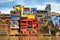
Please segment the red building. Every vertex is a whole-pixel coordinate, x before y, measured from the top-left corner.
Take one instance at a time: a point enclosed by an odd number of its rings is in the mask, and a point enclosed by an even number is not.
[[[37,34],[38,28],[39,28],[38,25],[37,18],[31,19],[26,18],[28,17],[22,17],[20,20],[20,28],[21,34],[31,35],[32,34]]]

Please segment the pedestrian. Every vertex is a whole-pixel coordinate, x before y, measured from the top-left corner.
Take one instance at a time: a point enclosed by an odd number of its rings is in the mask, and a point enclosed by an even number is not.
[[[51,31],[52,25],[50,24],[48,25],[49,31],[50,36],[51,35]]]

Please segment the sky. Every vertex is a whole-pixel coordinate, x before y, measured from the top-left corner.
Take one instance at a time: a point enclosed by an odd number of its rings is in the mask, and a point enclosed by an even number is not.
[[[39,10],[44,10],[47,4],[51,4],[51,10],[52,12],[56,12],[60,13],[60,0],[0,0],[0,11],[2,11],[4,13],[9,14],[12,9],[13,11],[13,6],[16,5],[21,5],[27,7],[31,7],[29,8],[33,7],[38,9]]]

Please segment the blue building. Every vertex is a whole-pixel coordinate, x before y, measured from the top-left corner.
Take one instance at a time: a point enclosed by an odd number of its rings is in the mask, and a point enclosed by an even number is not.
[[[51,19],[54,25],[58,24],[59,27],[60,25],[60,16],[52,16]]]

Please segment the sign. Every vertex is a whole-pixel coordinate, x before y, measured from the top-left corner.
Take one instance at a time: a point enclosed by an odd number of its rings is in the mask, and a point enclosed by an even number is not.
[[[10,16],[10,18],[18,18],[18,16]]]
[[[37,9],[35,8],[31,8],[31,13],[36,14],[37,14]]]

